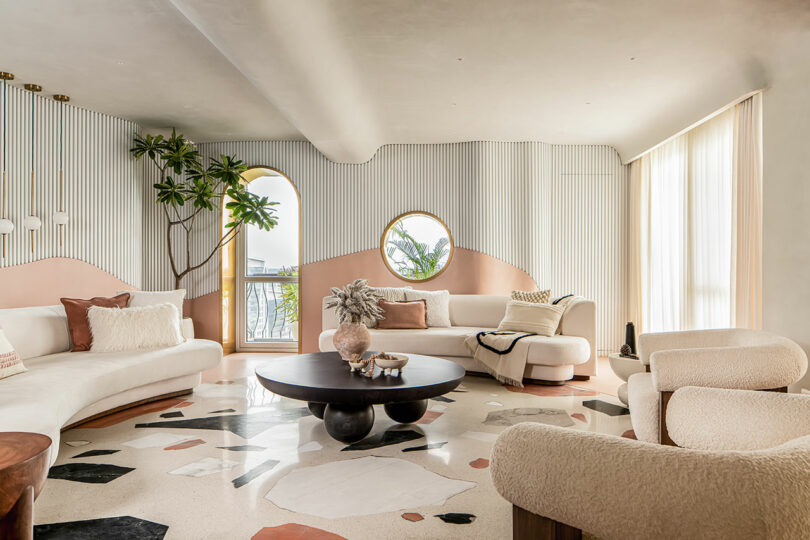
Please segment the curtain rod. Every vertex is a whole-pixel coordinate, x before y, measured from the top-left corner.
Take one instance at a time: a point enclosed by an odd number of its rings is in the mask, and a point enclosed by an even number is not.
[[[763,92],[763,88],[745,94],[687,127],[634,157],[624,164],[629,164],[673,140],[674,139],[690,131],[704,123],[721,114],[730,108],[735,106],[755,95]]]

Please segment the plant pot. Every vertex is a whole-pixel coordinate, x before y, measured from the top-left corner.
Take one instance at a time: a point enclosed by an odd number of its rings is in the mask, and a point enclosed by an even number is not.
[[[370,335],[366,326],[362,323],[341,323],[333,336],[333,344],[343,360],[355,362],[361,359],[370,346]]]

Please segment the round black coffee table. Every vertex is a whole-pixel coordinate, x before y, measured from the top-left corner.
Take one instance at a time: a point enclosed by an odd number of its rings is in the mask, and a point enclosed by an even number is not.
[[[320,352],[278,358],[256,369],[257,378],[263,386],[275,394],[308,402],[309,409],[317,417],[323,420],[328,433],[337,440],[348,443],[360,440],[370,432],[374,421],[373,404],[383,404],[387,415],[398,423],[411,423],[421,419],[427,408],[427,399],[442,395],[454,389],[462,382],[466,370],[454,362],[438,358],[408,353],[409,361],[399,376],[383,375],[380,369],[375,367],[373,378],[350,372],[348,364],[342,360],[337,352]]]

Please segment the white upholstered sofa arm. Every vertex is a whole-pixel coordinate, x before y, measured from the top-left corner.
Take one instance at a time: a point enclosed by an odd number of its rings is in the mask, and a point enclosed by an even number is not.
[[[493,447],[491,474],[496,489],[509,502],[528,511],[575,527],[604,539],[695,538],[799,538],[810,526],[810,438],[806,437],[767,451],[747,452],[711,452],[658,445],[601,434],[573,430],[533,423],[524,423],[505,429]]]
[[[658,351],[676,349],[692,349],[728,346],[735,335],[740,331],[736,329],[715,329],[713,330],[701,330],[654,333],[644,333],[639,336],[638,348],[640,361],[645,365],[650,365],[650,358],[652,354]]]
[[[562,335],[582,337],[588,341],[591,353],[588,362],[574,366],[575,374],[580,375],[595,376],[598,372],[596,340],[596,305],[594,301],[582,298],[577,298],[568,306],[560,323],[560,331]]]
[[[693,387],[685,387],[676,391],[668,403],[666,423],[669,435],[678,446],[691,448],[711,450],[750,450],[770,448],[803,436],[810,435],[810,396],[780,393]]]
[[[802,377],[807,368],[807,359],[800,347],[788,339],[775,337],[772,342],[753,345],[685,349],[658,350],[650,355],[650,367],[653,383],[657,391],[673,391],[685,386],[704,386],[756,390],[777,388],[790,385]]]

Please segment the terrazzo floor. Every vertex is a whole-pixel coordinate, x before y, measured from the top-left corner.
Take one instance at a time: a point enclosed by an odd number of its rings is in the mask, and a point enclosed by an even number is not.
[[[577,386],[508,388],[489,378],[468,376],[457,390],[430,401],[427,414],[415,424],[399,425],[388,418],[379,406],[373,430],[365,440],[350,446],[329,438],[321,421],[310,414],[305,403],[277,396],[265,390],[252,375],[253,368],[267,360],[268,355],[231,355],[217,369],[205,374],[203,384],[191,395],[148,404],[97,420],[63,433],[57,461],[35,506],[35,538],[198,539],[450,539],[511,539],[511,507],[493,488],[488,469],[492,444],[500,432],[518,421],[541,422],[568,428],[629,436],[630,415],[615,397]]]

